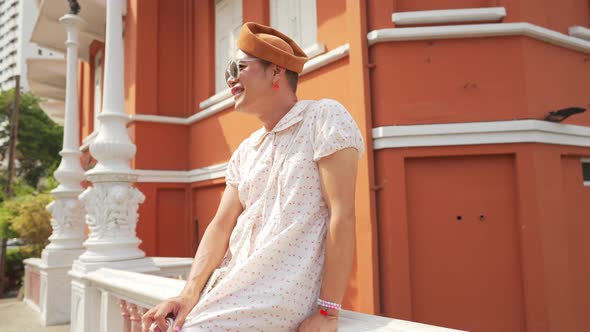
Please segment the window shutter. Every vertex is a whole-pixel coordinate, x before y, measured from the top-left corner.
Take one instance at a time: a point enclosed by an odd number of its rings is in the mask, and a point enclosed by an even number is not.
[[[317,42],[317,21],[316,0],[301,0],[295,1],[275,0],[271,0],[270,5],[271,26],[292,38],[300,47],[305,48]]]
[[[216,91],[219,92],[227,87],[224,74],[226,65],[234,55],[236,50],[236,43],[242,23],[242,0],[217,0],[215,3],[215,72],[216,82]]]

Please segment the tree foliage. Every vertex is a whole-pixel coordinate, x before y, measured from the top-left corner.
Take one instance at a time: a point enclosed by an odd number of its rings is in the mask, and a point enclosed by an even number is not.
[[[19,235],[19,237],[25,241],[25,243],[41,249],[48,243],[48,238],[51,234],[52,229],[50,223],[51,217],[50,213],[46,210],[46,206],[53,200],[51,194],[39,194],[37,195],[28,195],[7,201],[2,204],[4,212],[6,218],[10,219],[10,226],[13,231]]]
[[[51,175],[59,164],[60,158],[59,152],[62,148],[63,128],[50,119],[39,106],[40,99],[31,93],[20,93],[18,134],[15,157],[18,163],[17,176],[22,177],[27,184],[36,188],[40,179]],[[9,155],[9,142],[14,95],[14,89],[0,93],[0,158],[6,161]],[[0,184],[5,188],[6,182],[0,178]]]

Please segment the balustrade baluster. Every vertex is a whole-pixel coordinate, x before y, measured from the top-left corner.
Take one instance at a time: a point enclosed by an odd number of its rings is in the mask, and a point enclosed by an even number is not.
[[[125,300],[119,299],[118,303],[121,309],[121,315],[123,318],[123,332],[131,332],[131,326],[130,313],[128,309],[127,304]]]
[[[136,304],[128,304],[128,310],[130,315],[131,327],[131,329],[130,327],[131,332],[141,332],[142,329],[141,324],[141,316],[139,315],[138,308]]]

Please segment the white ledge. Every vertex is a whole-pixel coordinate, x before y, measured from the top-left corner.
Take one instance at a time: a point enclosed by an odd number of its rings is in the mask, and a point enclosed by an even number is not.
[[[227,163],[219,164],[191,170],[187,171],[154,170],[144,170],[138,169],[134,170],[135,174],[138,175],[137,182],[144,183],[191,183],[221,178],[225,177],[225,173],[227,168]]]
[[[464,38],[475,38],[505,36],[526,36],[555,45],[586,53],[590,53],[590,42],[573,37],[548,29],[528,23],[501,23],[497,24],[482,24],[466,25],[423,27],[394,28],[388,29],[376,30],[369,32],[367,36],[369,45],[385,42],[390,42],[420,40]]]
[[[234,105],[234,100],[229,89],[225,89],[200,103],[199,107],[201,111],[187,118],[174,117],[154,115],[146,115],[138,114],[130,115],[130,121],[136,121],[165,123],[185,125],[190,125],[220,112]],[[348,56],[350,45],[345,44],[323,54],[315,56],[307,61],[300,76],[304,75]],[[306,48],[306,52],[311,52],[307,54],[315,54],[325,52],[325,45],[317,43]]]
[[[101,268],[82,277],[89,282],[91,286],[107,291],[111,295],[147,308],[152,307],[164,300],[178,295],[185,285],[185,281],[138,273],[106,268]],[[338,322],[338,331],[349,332],[365,331],[400,332],[444,332],[459,331],[440,327],[379,316],[370,315],[346,310],[342,310]]]
[[[506,11],[504,7],[494,7],[490,8],[475,8],[461,9],[439,10],[418,11],[406,12],[400,12],[392,14],[392,22],[398,25],[442,24],[453,23],[484,22],[492,22],[502,20],[506,15]]]
[[[580,26],[573,26],[571,27],[570,27],[568,32],[570,36],[590,41],[590,29]]]
[[[590,147],[590,127],[554,123],[538,120],[514,120],[512,121],[480,122],[445,124],[388,126],[373,128],[374,150],[390,148],[415,147],[448,146],[519,143],[539,143],[565,145],[585,147]]]
[[[311,59],[321,54],[325,53],[326,49],[326,48],[325,44],[321,43],[315,43],[310,45],[303,50],[308,58],[309,59]]]

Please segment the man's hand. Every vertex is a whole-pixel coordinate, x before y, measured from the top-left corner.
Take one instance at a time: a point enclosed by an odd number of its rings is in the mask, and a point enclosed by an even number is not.
[[[196,304],[197,300],[195,297],[180,295],[181,296],[174,297],[163,302],[151,309],[142,316],[142,332],[148,332],[153,322],[156,322],[161,331],[167,331],[166,317],[170,314],[174,315],[174,324],[173,331],[177,332],[181,329],[187,316]]]
[[[336,316],[326,316],[322,315],[318,312],[317,312],[307,318],[298,328],[298,332],[333,332],[337,331],[338,319]]]

